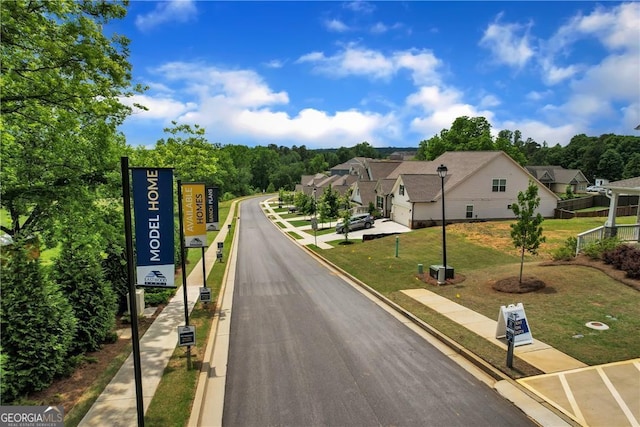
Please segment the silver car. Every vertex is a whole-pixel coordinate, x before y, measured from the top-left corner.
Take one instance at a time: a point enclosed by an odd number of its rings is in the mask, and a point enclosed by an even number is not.
[[[375,219],[372,215],[368,214],[359,214],[351,216],[348,227],[350,232],[351,231],[364,228],[364,229],[368,229],[372,227],[375,221]],[[345,225],[342,221],[336,224],[336,233],[345,233]]]

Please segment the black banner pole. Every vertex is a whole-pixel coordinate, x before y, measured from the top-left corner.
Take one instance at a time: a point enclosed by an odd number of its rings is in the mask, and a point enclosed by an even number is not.
[[[121,168],[123,192],[123,199],[126,245],[127,273],[129,288],[129,302],[132,337],[132,352],[134,364],[134,370],[138,424],[139,427],[144,427],[144,406],[141,369],[140,350],[136,301],[136,295],[133,248],[133,239],[131,214],[130,187],[128,157],[121,157]]]
[[[206,269],[205,262],[205,248],[203,245],[202,250],[202,265],[203,283],[203,287],[207,287]]]
[[[189,326],[188,296],[187,289],[186,255],[184,240],[183,220],[182,201],[182,195],[181,180],[177,180],[178,194],[178,201],[179,221],[181,257],[182,280],[185,318],[185,326]],[[190,346],[187,346],[187,369],[191,369],[191,357]]]

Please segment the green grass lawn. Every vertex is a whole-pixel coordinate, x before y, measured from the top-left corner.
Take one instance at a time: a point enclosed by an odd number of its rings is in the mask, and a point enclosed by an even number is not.
[[[332,250],[317,250],[319,254],[407,309],[417,314],[428,323],[440,325],[450,337],[466,345],[474,339],[465,329],[447,323],[441,315],[424,308],[399,292],[403,289],[425,288],[496,320],[501,306],[523,302],[534,339],[538,339],[587,364],[600,364],[637,357],[640,352],[640,342],[635,331],[640,330],[640,293],[595,269],[579,266],[542,266],[538,261],[550,258],[549,251],[577,233],[602,224],[602,219],[577,218],[569,220],[547,220],[543,224],[547,241],[539,257],[527,256],[524,268],[524,276],[536,276],[548,285],[544,290],[525,294],[504,294],[492,289],[491,284],[497,279],[518,275],[520,264],[517,252],[510,243],[509,222],[490,222],[447,227],[447,260],[465,280],[457,285],[443,286],[431,286],[416,278],[418,264],[423,264],[426,272],[430,264],[440,264],[442,257],[441,227],[428,228],[401,235],[399,239],[399,257],[395,258],[395,238],[383,238],[365,242],[354,241],[349,246],[336,243]],[[492,347],[480,342],[470,349],[492,363],[504,366],[504,358],[496,358]],[[599,321],[610,325],[609,331],[595,331],[584,326],[588,321]],[[619,224],[635,222],[635,216],[618,219]]]

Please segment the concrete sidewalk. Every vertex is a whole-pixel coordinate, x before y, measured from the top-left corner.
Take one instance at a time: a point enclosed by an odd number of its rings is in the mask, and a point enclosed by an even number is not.
[[[492,344],[502,348],[506,355],[507,345],[505,340],[496,339],[497,321],[488,318],[465,307],[426,289],[411,289],[400,291],[406,295],[425,305],[482,337]],[[538,340],[534,339],[534,343],[515,347],[514,355],[534,367],[545,373],[550,373],[586,367],[587,365],[569,356]]]
[[[165,369],[178,343],[177,327],[185,324],[183,288],[179,286],[174,297],[158,316],[140,340],[140,355],[142,370],[142,384],[145,413],[159,384]],[[112,380],[94,403],[79,425],[101,427],[107,426],[126,427],[137,425],[137,410],[133,361],[133,355],[130,355]],[[205,261],[206,275],[208,275],[216,261],[217,242],[224,242],[235,211],[236,202],[232,202],[228,216],[214,240],[205,253]],[[199,297],[199,289],[204,284],[202,259],[195,266],[187,278],[187,306],[190,313]]]

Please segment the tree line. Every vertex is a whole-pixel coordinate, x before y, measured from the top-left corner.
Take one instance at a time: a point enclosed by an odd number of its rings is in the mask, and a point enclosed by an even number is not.
[[[612,181],[640,176],[640,136],[605,134],[599,136],[575,135],[565,146],[558,143],[550,147],[545,140],[541,144],[530,138],[525,139],[520,131],[500,130],[495,138],[491,135],[491,125],[486,118],[461,116],[454,120],[450,129],[444,129],[438,134],[419,143],[416,160],[432,160],[446,151],[502,150],[523,166],[542,166],[549,165],[560,166],[567,169],[579,169],[592,184],[596,178],[603,178]]]
[[[366,141],[335,149],[308,149],[304,145],[288,147],[273,144],[249,146],[208,142],[203,126],[175,123],[165,129],[165,136],[150,147],[130,147],[118,127],[133,110],[121,100],[146,90],[132,81],[128,39],[118,34],[105,35],[103,26],[126,15],[127,1],[112,1],[34,0],[1,2],[0,51],[0,128],[1,136],[0,201],[3,241],[0,263],[2,279],[2,304],[0,308],[0,404],[16,402],[28,393],[47,387],[56,377],[70,373],[88,351],[98,350],[103,343],[114,339],[115,316],[126,309],[126,275],[120,157],[128,156],[133,167],[173,167],[177,178],[219,187],[223,200],[265,191],[293,190],[303,175],[321,173],[354,157],[384,158],[390,149],[376,149]],[[502,131],[495,141],[487,131],[491,127],[484,118],[457,118],[450,129],[416,145],[416,159],[431,159],[448,149],[502,149],[523,164],[554,164],[581,169],[590,179],[592,175],[612,179],[640,175],[639,137],[608,135],[599,137],[575,136],[567,146],[550,146],[523,139],[518,131]],[[335,217],[334,201],[317,206],[320,216]],[[54,248],[58,253],[45,265],[38,253]]]

